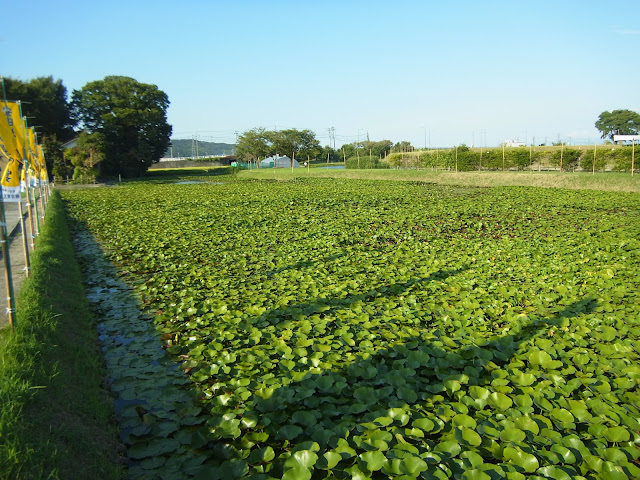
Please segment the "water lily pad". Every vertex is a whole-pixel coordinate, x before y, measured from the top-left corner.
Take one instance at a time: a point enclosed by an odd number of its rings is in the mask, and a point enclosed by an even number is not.
[[[505,428],[500,434],[500,439],[506,442],[519,443],[525,440],[526,436],[525,432],[517,428]]]
[[[534,472],[538,469],[539,465],[538,459],[533,455],[522,451],[522,450],[511,447],[506,447],[503,451],[504,458],[514,464],[523,469],[525,472],[530,473]]]
[[[623,427],[613,427],[607,428],[604,432],[604,436],[608,441],[617,443],[622,442],[626,442],[630,440],[630,434],[628,430]]]
[[[379,451],[371,451],[360,454],[359,458],[363,461],[366,466],[367,470],[372,471],[376,471],[381,469],[387,461],[387,459],[383,453]]]
[[[289,424],[282,427],[278,432],[275,438],[279,438],[288,440],[292,440],[302,434],[303,430],[300,426],[294,425]]]
[[[311,450],[298,450],[293,453],[285,462],[285,468],[292,468],[301,467],[309,469],[314,466],[318,459],[318,456],[315,451]]]

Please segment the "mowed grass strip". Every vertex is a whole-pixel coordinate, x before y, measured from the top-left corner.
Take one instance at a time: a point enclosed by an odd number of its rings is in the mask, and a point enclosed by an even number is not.
[[[17,303],[17,321],[14,333],[7,328],[0,332],[0,478],[41,479],[121,479],[123,470],[120,460],[123,450],[118,440],[112,402],[106,390],[106,378],[93,317],[86,302],[80,269],[75,259],[62,201],[55,190],[48,205],[45,221],[32,258],[32,275],[25,280]]]

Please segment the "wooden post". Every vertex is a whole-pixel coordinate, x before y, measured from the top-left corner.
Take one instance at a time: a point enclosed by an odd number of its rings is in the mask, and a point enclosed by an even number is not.
[[[502,171],[506,170],[505,169],[505,145],[503,142],[502,155]]]
[[[631,173],[632,177],[634,175],[635,161],[635,139],[632,139],[632,154],[631,169]]]
[[[343,158],[345,166],[346,169],[346,153],[343,147]]]
[[[25,263],[25,268],[26,276],[29,276],[30,272],[30,265],[29,246],[27,238],[26,225],[23,210],[22,203],[21,199],[18,203],[21,229],[23,241],[23,247]]]
[[[458,162],[457,145],[455,148],[455,171],[457,174],[458,170]]]
[[[594,144],[594,154],[592,170],[592,174],[595,175],[595,170],[596,158],[597,146],[598,145]]]
[[[9,255],[9,246],[7,234],[7,227],[4,207],[4,203],[0,197],[0,210],[1,216],[0,220],[2,224],[0,227],[0,241],[2,248],[3,263],[5,275],[5,280],[7,292],[7,298],[8,302],[7,313],[9,316],[9,323],[12,330],[14,329],[15,319],[15,302],[13,288],[10,259]],[[0,196],[1,194],[1,187],[0,189]]]
[[[28,168],[28,162],[25,160],[23,167],[25,170],[25,185],[26,197],[27,203],[26,203],[28,215],[29,223],[29,235],[31,239],[30,246],[32,250],[35,248],[35,228],[34,221],[32,204],[31,199],[31,191],[32,189],[29,184],[30,180],[30,176]]]
[[[563,169],[563,151],[564,143],[561,143],[561,151],[560,168],[561,173]]]
[[[33,205],[33,220],[35,224],[35,232],[34,232],[36,236],[39,236],[40,232],[39,213],[38,206],[37,187],[33,187],[31,190],[33,194],[33,199],[32,197]]]
[[[46,205],[45,198],[45,191],[43,188],[42,180],[40,179],[39,189],[40,195],[41,206],[42,208],[41,217],[44,223]]]
[[[542,159],[542,154],[539,158],[539,163],[538,170],[540,173],[541,169]],[[546,145],[545,146],[546,148]]]
[[[480,147],[480,154],[479,171],[483,170],[482,169],[482,156],[483,150],[482,152],[482,147]]]
[[[357,169],[360,169],[360,163],[359,150],[357,150]]]

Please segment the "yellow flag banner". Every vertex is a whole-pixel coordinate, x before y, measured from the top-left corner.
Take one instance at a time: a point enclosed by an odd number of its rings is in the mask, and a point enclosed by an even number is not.
[[[43,185],[47,183],[48,179],[47,171],[45,167],[43,166],[42,166],[39,171],[40,181],[41,181]]]
[[[14,129],[13,120],[10,107],[6,101],[1,104],[0,121],[0,148],[3,154],[8,158],[22,159],[22,155],[18,151],[15,137],[16,135]]]
[[[20,162],[14,159],[11,159],[5,168],[0,181],[2,193],[2,202],[19,202],[21,197],[20,186],[20,172],[19,174]]]
[[[13,158],[13,153],[11,153],[15,150],[9,145],[5,143],[1,133],[0,134],[0,154],[8,159]]]
[[[6,102],[11,106],[12,116],[14,127],[14,131],[16,135],[16,143],[20,153],[22,153],[21,158],[24,158],[24,153],[26,146],[27,142],[26,133],[26,120],[20,117],[20,105],[15,102]]]
[[[10,125],[16,147],[16,151],[18,160],[22,161],[24,157],[24,148],[26,144],[24,122],[20,115],[20,105],[15,102],[3,102],[3,113],[9,117],[10,115]]]
[[[30,159],[37,164],[40,162],[38,157],[36,137],[34,128],[30,127],[28,130],[28,154],[30,155]]]
[[[38,161],[41,167],[41,179],[44,183],[48,182],[48,174],[46,166],[46,162],[43,150],[41,145],[37,145],[37,149]]]

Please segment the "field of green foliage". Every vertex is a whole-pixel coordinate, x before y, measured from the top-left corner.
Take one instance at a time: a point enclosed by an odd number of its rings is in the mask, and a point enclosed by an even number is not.
[[[195,184],[135,183],[108,188],[62,192],[70,215],[98,239],[142,302],[141,322],[154,321],[160,342],[190,380],[183,388],[195,394],[196,407],[155,418],[149,407],[129,417],[127,442],[138,478],[183,478],[326,479],[414,479],[614,479],[639,478],[640,436],[640,198],[639,194],[516,187],[482,188],[443,186],[420,183],[311,178],[286,181],[230,181]],[[135,383],[124,359],[115,379]],[[192,456],[181,465],[171,458],[186,452]]]

